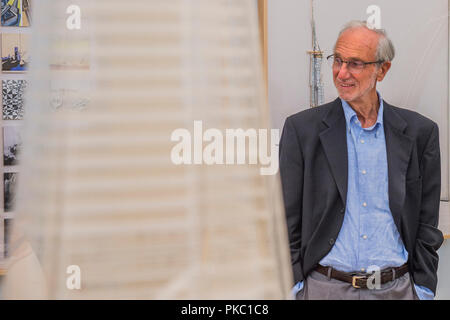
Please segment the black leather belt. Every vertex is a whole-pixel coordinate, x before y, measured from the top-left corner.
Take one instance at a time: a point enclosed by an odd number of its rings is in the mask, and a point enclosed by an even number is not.
[[[334,269],[331,267],[326,267],[321,265],[317,265],[319,266],[314,270],[326,276],[342,281],[350,283],[354,288],[367,288],[367,283],[369,278],[372,274],[366,274],[355,272],[347,273],[349,272],[344,272]],[[408,266],[405,262],[405,264],[399,267],[388,268],[381,270],[380,276],[380,280],[381,284],[383,284],[394,280],[402,276],[408,272]]]

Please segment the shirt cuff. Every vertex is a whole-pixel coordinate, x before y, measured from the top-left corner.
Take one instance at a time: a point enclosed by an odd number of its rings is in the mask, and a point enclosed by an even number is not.
[[[293,300],[297,299],[296,298],[297,293],[303,289],[304,283],[305,282],[301,281],[294,285],[294,286],[291,290],[291,295]]]
[[[418,297],[421,300],[432,300],[434,299],[434,295],[432,291],[429,289],[425,287],[416,285],[414,283],[414,287]]]

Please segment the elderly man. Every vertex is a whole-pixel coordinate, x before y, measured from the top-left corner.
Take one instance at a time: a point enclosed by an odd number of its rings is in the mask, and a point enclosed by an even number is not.
[[[339,97],[333,102],[297,113],[286,119],[280,144],[280,167],[295,285],[293,291],[298,299],[433,299],[437,285],[438,249],[443,241],[443,234],[437,229],[440,194],[440,154],[437,124],[415,112],[393,106],[384,101],[376,90],[377,81],[382,81],[390,68],[394,55],[394,47],[384,31],[367,28],[364,22],[355,21],[346,25],[340,33],[334,48],[334,54],[328,57],[333,71],[333,78]]]

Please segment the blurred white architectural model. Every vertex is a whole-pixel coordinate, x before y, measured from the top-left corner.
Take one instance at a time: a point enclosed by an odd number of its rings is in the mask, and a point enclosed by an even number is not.
[[[90,35],[90,61],[77,68],[46,68],[50,63],[51,34],[65,32],[66,9],[71,1],[41,0],[33,13],[45,18],[35,17],[34,33],[41,35],[33,39],[34,56],[29,87],[32,108],[26,110],[23,154],[23,168],[19,180],[17,217],[13,232],[10,265],[3,294],[7,298],[40,297],[54,299],[279,299],[288,298],[292,278],[280,187],[276,176],[261,176],[258,165],[176,165],[171,162],[171,132],[178,127],[192,129],[193,120],[200,120],[209,128],[269,128],[268,110],[263,89],[256,1],[248,0],[221,1],[209,0],[135,0],[132,6],[124,5],[122,0],[95,1],[81,0],[77,2],[82,10],[82,23],[79,31]],[[50,80],[58,82],[58,90],[69,90],[73,97],[69,103],[77,100],[76,89],[80,87],[85,104],[82,108],[64,107],[63,97],[54,97]],[[70,290],[67,286],[67,266],[78,265],[81,272],[81,288]],[[61,55],[78,55],[78,46],[58,46]],[[86,43],[79,50],[86,53]],[[49,35],[47,44],[43,35]]]

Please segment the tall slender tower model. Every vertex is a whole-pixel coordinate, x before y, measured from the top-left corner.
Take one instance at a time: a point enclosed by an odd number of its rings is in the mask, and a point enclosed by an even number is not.
[[[324,99],[323,84],[321,74],[321,70],[323,55],[323,51],[321,51],[317,39],[315,30],[314,9],[314,5],[313,0],[311,0],[311,17],[312,39],[312,51],[307,51],[310,55],[310,107],[315,107],[324,103]]]

